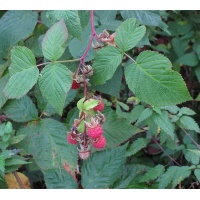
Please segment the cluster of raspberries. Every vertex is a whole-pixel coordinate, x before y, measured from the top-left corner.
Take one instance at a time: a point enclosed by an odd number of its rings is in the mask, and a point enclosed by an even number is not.
[[[105,118],[104,116],[101,112],[104,108],[104,102],[101,100],[99,100],[99,104],[95,107],[92,109],[96,112],[95,116],[90,118],[90,122],[88,122],[84,121],[84,133],[79,133],[78,131],[78,127],[82,121],[77,119],[75,120],[70,132],[68,132],[67,136],[67,140],[69,144],[78,145],[79,156],[83,159],[86,159],[90,154],[90,148],[91,144],[94,148],[98,149],[102,149],[105,147],[106,143],[106,139],[103,135],[103,129],[101,125],[101,124],[105,122]]]

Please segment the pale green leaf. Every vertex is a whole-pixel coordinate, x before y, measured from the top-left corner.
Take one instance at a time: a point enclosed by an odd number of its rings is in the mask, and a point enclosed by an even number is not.
[[[20,148],[24,150],[22,153],[26,155],[29,154],[33,155],[34,160],[41,170],[46,170],[61,167],[62,169],[65,164],[69,165],[69,170],[72,171],[75,169],[77,163],[78,155],[77,151],[76,146],[69,144],[66,139],[67,130],[65,126],[61,123],[53,119],[47,118],[37,122],[38,123],[29,123],[28,126],[21,128],[17,133],[17,135],[22,135],[26,134],[27,136],[23,141],[19,143]]]
[[[149,181],[157,179],[159,177],[164,173],[165,169],[163,165],[158,165],[154,167],[147,171],[144,175],[140,180],[140,182],[149,182]]]
[[[12,158],[6,159],[5,164],[6,168],[8,166],[18,165],[22,165],[30,163],[26,161],[25,161],[23,157],[17,156],[16,155],[14,156],[10,157]]]
[[[140,123],[148,118],[153,114],[153,110],[150,108],[145,108],[141,113],[139,116],[138,120],[137,121],[136,125]]]
[[[195,165],[198,165],[200,161],[200,156],[197,154],[196,154],[195,150],[194,152],[188,149],[187,150],[184,154],[185,155],[185,159],[189,162]]]
[[[196,113],[194,111],[187,107],[182,107],[179,112],[180,113],[183,115],[195,115]]]
[[[3,76],[0,80],[0,110],[3,105],[4,105],[8,98],[3,94],[3,90],[9,78],[9,75],[7,75]]]
[[[49,60],[54,61],[60,58],[64,52],[65,50],[65,42],[67,41],[68,35],[68,31],[63,20],[61,20],[53,25],[47,32],[44,37],[42,41],[42,51],[44,55],[44,57],[48,59]]]
[[[4,174],[5,170],[5,159],[1,154],[0,156],[0,169],[1,173],[0,174]]]
[[[41,73],[42,75],[39,80],[39,86],[41,91],[43,95],[47,100],[55,109],[61,116],[62,114],[67,94],[71,87],[72,82],[72,78],[71,73],[68,69],[68,68],[63,65],[59,63],[52,63],[54,64],[49,64],[43,69]]]
[[[38,112],[35,106],[35,105],[30,98],[31,97],[25,96],[20,99],[9,100],[2,109],[5,114],[11,119],[17,122],[27,122],[32,120],[36,120],[38,116]]]
[[[6,85],[4,89],[4,93],[6,97],[11,98],[18,98],[18,99],[22,97],[34,86],[38,79],[39,75],[39,71],[37,67],[36,66],[36,61],[34,56],[32,52],[27,48],[18,46],[11,50],[11,61],[12,63],[9,70],[11,76]]]
[[[122,60],[123,54],[116,48],[112,46],[108,46],[96,52],[93,65],[94,73],[94,81],[95,85],[99,85],[103,84],[108,80],[112,78],[117,68],[120,64]]]
[[[149,141],[145,138],[139,138],[133,142],[127,151],[126,154],[127,157],[135,154],[139,151],[147,146],[148,142]]]
[[[5,134],[10,134],[11,133],[13,129],[12,124],[11,122],[7,122],[4,129]]]
[[[119,176],[126,159],[124,155],[126,150],[127,145],[123,146],[104,151],[98,152],[93,153],[84,163],[82,169],[81,176],[82,174],[82,186],[87,189],[104,189],[109,187],[118,177]]]
[[[200,129],[199,126],[194,119],[188,116],[182,116],[180,119],[181,127],[186,129],[189,130],[193,130],[200,133]]]
[[[80,19],[80,23],[83,30],[86,26],[87,26],[90,20],[90,11],[88,10],[78,10],[78,14]]]
[[[22,141],[26,136],[27,135],[17,135],[12,137],[11,137],[9,141],[10,146],[11,145],[16,144]]]
[[[159,127],[167,134],[168,134],[173,140],[175,136],[174,133],[175,128],[173,123],[171,122],[169,118],[168,113],[167,111],[162,111],[162,112],[161,116],[160,114],[154,114],[153,116],[153,120],[156,124]]]
[[[124,22],[117,28],[116,32],[115,41],[118,47],[124,52],[125,52],[131,49],[137,45],[139,41],[143,38],[144,35],[146,30],[145,26],[139,26],[139,25],[138,21],[134,18],[130,18],[132,19],[129,19]]]
[[[93,108],[99,104],[99,100],[91,99],[87,100],[83,103],[83,110],[89,110]]]
[[[78,186],[77,183],[71,175],[65,170],[61,168],[57,168],[55,169],[51,169],[43,171],[44,176],[44,180],[46,185],[48,189],[77,189]]]
[[[173,105],[181,103],[192,99],[188,91],[185,83],[179,73],[172,70],[170,61],[165,57],[157,52],[149,51],[145,51],[140,53],[136,60],[136,63],[131,64],[125,67],[125,73],[126,81],[129,87],[141,101],[143,101],[153,106],[158,106],[156,107],[162,106]]]
[[[80,19],[77,10],[55,10],[53,11],[49,11],[47,12],[47,16],[51,15],[51,17],[55,17],[58,21],[59,20],[63,19],[65,22],[70,35],[71,35],[81,40],[82,39],[81,35],[82,31]]]
[[[36,11],[26,10],[8,10],[3,16],[0,20],[0,53],[5,53],[7,49],[11,47],[17,43],[19,41],[28,37],[33,31],[37,22],[38,14]]]

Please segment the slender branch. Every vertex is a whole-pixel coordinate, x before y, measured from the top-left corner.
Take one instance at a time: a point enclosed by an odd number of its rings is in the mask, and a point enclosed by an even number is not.
[[[48,64],[55,63],[61,63],[74,62],[80,61],[80,58],[72,60],[63,60],[59,61],[47,62],[36,65],[37,67]]]
[[[199,149],[200,149],[200,145],[193,139],[189,133],[182,128],[180,127],[184,132],[190,139],[197,147]]]
[[[126,53],[124,53],[125,55],[135,63],[137,62],[130,56]]]
[[[90,12],[90,18],[91,22],[90,20],[91,24],[92,36],[95,37],[97,36],[97,34],[95,30],[94,21],[94,12],[92,9]]]
[[[164,153],[171,159],[169,160],[171,160],[176,164],[181,167],[181,165],[168,154],[156,140],[152,137],[153,140],[163,152]]]
[[[25,189],[25,188],[21,180],[16,171],[12,172],[16,179],[21,189]]]

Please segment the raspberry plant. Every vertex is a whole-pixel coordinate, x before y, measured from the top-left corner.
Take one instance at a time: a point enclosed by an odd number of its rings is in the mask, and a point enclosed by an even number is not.
[[[185,53],[187,44],[193,42],[182,27],[175,28],[176,24],[167,24],[168,12],[163,11],[159,13],[152,11],[75,11],[63,10],[61,11],[11,11],[3,12],[0,21],[0,121],[0,188],[6,188],[5,174],[14,173],[18,170],[28,176],[33,188],[38,181],[43,181],[46,188],[177,188],[197,187],[200,181],[200,154],[198,142],[199,127],[194,119],[195,111],[188,106],[195,96],[190,94],[179,70],[188,66],[197,66],[198,59],[193,52]],[[154,42],[158,34],[163,35],[169,39],[173,35],[172,44],[179,59],[176,59],[169,53],[171,46],[163,44],[155,45],[150,45],[150,41]],[[174,20],[184,21],[178,14],[173,13]],[[199,57],[199,48],[197,44],[194,49]],[[199,78],[199,68],[195,68],[195,74]],[[19,187],[24,188],[18,176]],[[185,48],[177,48],[178,44]],[[194,40],[199,40],[197,35]]]

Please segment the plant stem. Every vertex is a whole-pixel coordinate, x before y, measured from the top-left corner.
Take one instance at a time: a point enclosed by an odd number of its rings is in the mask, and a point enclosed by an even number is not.
[[[130,56],[126,53],[124,53],[125,55],[135,63],[137,62]]]
[[[47,62],[36,65],[37,67],[48,64],[55,63],[61,63],[74,62],[80,61],[80,58],[72,60],[66,60],[56,61],[50,62],[52,61],[48,62]]]
[[[152,137],[153,140],[163,152],[164,153],[171,159],[169,160],[171,160],[176,164],[181,167],[181,165],[168,154],[156,140]]]
[[[184,132],[190,139],[197,147],[199,149],[200,149],[200,145],[191,137],[189,133],[182,128],[180,127]]]
[[[12,172],[16,179],[21,189],[25,189],[25,188],[21,180],[16,171]]]

